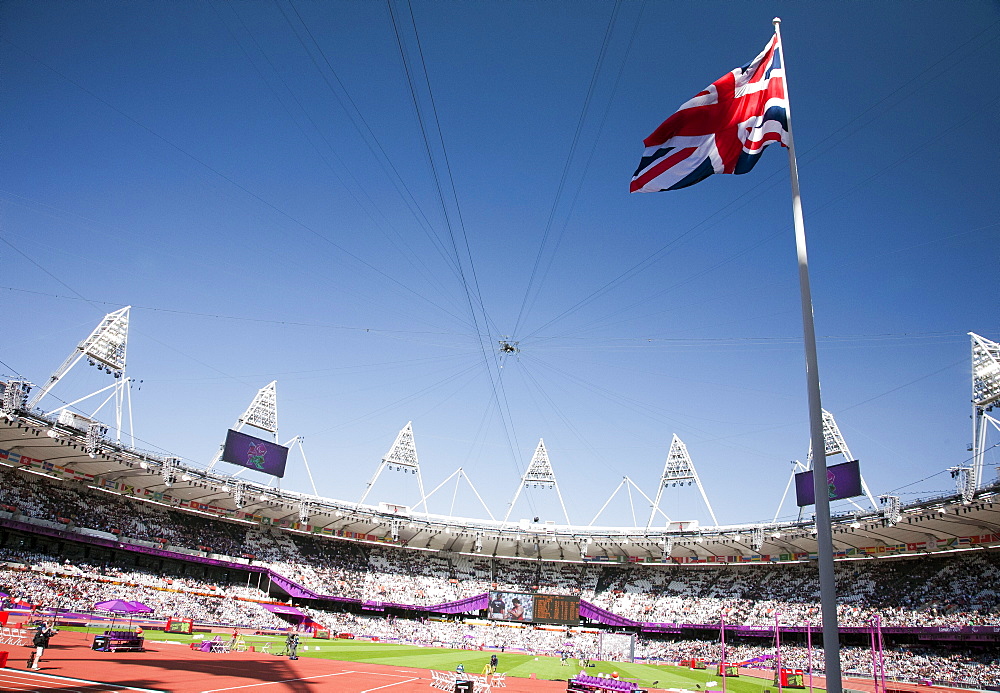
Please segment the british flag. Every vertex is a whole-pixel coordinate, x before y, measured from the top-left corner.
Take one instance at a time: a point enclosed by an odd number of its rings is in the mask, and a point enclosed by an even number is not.
[[[786,147],[788,136],[787,111],[788,104],[776,34],[761,53],[751,62],[726,74],[683,105],[644,140],[645,151],[631,182],[630,192],[654,192],[684,188],[699,182],[714,173],[742,174],[752,170],[765,147],[776,141]]]

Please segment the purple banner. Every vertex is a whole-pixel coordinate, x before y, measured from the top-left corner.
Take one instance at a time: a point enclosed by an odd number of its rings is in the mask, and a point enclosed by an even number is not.
[[[306,614],[294,607],[285,605],[273,604],[261,604],[265,609],[273,613],[296,617],[301,620],[307,618]]]
[[[579,615],[583,618],[597,621],[608,625],[617,626],[633,627],[640,626],[640,622],[635,621],[615,614],[605,609],[596,606],[581,599],[580,604]]]
[[[479,595],[452,602],[443,603],[428,607],[424,607],[425,610],[437,613],[444,613],[449,614],[471,612],[483,610],[488,607],[489,600],[488,593],[484,593]]]
[[[293,581],[268,568],[266,571],[272,582],[294,598],[305,599],[319,599],[324,598],[317,593],[304,587]]]

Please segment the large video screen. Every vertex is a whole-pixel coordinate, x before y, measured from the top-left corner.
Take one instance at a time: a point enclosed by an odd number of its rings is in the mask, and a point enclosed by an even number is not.
[[[540,623],[563,624],[578,624],[580,620],[579,613],[580,600],[579,596],[559,595],[535,595],[533,607],[534,621]]]
[[[288,448],[235,430],[229,430],[227,436],[223,451],[222,460],[226,462],[277,477],[283,477],[287,460]]]
[[[532,594],[515,592],[491,591],[489,595],[488,618],[494,620],[521,621],[532,621],[534,613]]]
[[[859,464],[858,460],[848,462],[827,467],[827,476],[830,501],[855,497],[863,494]],[[812,470],[795,475],[797,504],[800,507],[815,504],[815,499]]]

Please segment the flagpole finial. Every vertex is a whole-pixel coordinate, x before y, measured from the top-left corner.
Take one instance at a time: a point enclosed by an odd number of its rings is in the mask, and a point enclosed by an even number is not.
[[[781,22],[781,21],[780,17],[776,17],[772,19],[772,23],[777,29],[777,27]]]

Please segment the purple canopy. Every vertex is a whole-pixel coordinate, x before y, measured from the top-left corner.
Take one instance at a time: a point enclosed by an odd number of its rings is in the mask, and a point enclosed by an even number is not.
[[[140,602],[135,601],[115,600],[106,601],[95,603],[94,608],[96,610],[105,611],[113,613],[149,613],[153,610]]]

